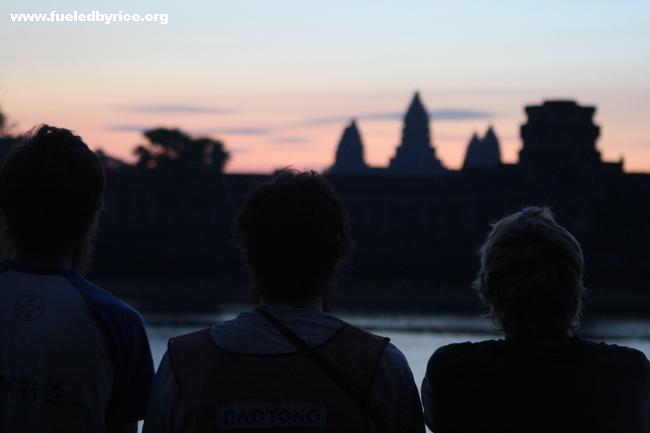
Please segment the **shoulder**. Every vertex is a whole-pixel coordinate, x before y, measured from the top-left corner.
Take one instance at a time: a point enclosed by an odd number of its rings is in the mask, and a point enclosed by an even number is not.
[[[386,345],[380,359],[380,362],[387,374],[404,376],[408,377],[412,377],[411,369],[408,361],[405,355],[396,346],[389,342]]]
[[[376,366],[380,367],[388,363],[396,367],[406,362],[404,355],[394,346],[390,342],[390,338],[378,335],[345,322],[333,336],[337,343],[338,350],[344,350],[349,354],[359,359],[364,359],[368,362],[374,362]]]
[[[295,348],[284,336],[275,329],[263,315],[256,311],[239,313],[234,319],[216,324],[211,327],[211,335],[216,345],[227,351],[236,353],[259,354],[273,354],[294,352]],[[308,345],[314,347],[322,345],[339,331],[343,323],[340,319],[328,313],[318,311],[285,307],[265,307],[271,314],[304,340]]]
[[[376,367],[376,374],[380,376],[391,376],[398,380],[402,380],[403,376],[412,376],[409,364],[406,357],[396,346],[391,343],[388,337],[381,336],[346,323],[345,323],[341,329],[340,335],[347,335],[344,341],[348,342],[343,346],[349,349],[347,353],[355,353],[361,358],[365,358],[369,360],[374,359]]]
[[[597,342],[580,339],[576,339],[576,344],[580,351],[587,354],[590,359],[601,364],[614,364],[626,369],[646,369],[650,368],[650,364],[643,352],[632,348],[615,344],[610,344],[603,342]]]
[[[128,325],[143,326],[143,318],[139,312],[121,300],[105,290],[92,283],[76,272],[69,272],[64,275],[69,283],[75,287],[78,292],[92,310],[106,316],[106,318],[112,321],[116,320]]]
[[[376,344],[387,346],[392,345],[389,343],[390,339],[388,338],[371,332],[341,320],[337,318],[341,330],[343,330],[350,335],[355,337],[355,338],[374,342]]]
[[[427,365],[422,387],[423,399],[426,405],[434,394],[441,395],[454,396],[466,388],[481,383],[491,375],[486,375],[486,371],[491,369],[495,366],[501,365],[504,342],[503,340],[488,340],[479,342],[467,342],[455,343],[439,347],[431,356]]]
[[[211,336],[211,328],[208,327],[195,331],[170,338],[168,341],[167,350],[165,356],[171,358],[173,353],[174,360],[179,354],[191,357],[197,354],[205,351],[206,347],[213,347],[214,341]]]
[[[142,317],[137,310],[107,291],[92,283],[76,272],[70,272],[65,275],[66,279],[76,288],[79,293],[89,305],[89,307],[114,315],[122,320],[140,322],[142,321]]]
[[[474,342],[469,342],[453,343],[439,347],[433,354],[431,358],[433,360],[462,359],[471,356],[478,356],[500,350],[504,345],[504,340],[484,340],[486,341]]]
[[[443,369],[448,367],[461,365],[468,362],[472,363],[482,358],[490,356],[496,352],[500,351],[504,344],[503,340],[487,340],[478,342],[467,342],[455,343],[439,347],[432,355],[429,360],[427,366],[427,375],[434,369]]]

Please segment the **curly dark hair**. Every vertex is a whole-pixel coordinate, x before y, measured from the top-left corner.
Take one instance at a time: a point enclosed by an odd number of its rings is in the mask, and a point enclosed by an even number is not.
[[[66,129],[41,124],[26,134],[20,143],[13,148],[0,169],[0,211],[2,218],[3,236],[11,245],[24,247],[37,252],[47,254],[58,252],[67,247],[90,242],[98,212],[102,209],[105,177],[100,161],[79,136]]]
[[[334,278],[341,259],[347,255],[350,245],[346,211],[340,199],[323,177],[313,171],[301,172],[293,170],[282,170],[268,182],[260,185],[249,194],[238,219],[236,235],[251,272],[255,295],[261,295],[278,302],[290,304],[311,300],[324,293]]]
[[[552,213],[548,208],[528,207],[496,222],[480,250],[481,267],[474,284],[494,323],[509,336],[537,336],[570,335],[579,325],[584,288],[582,279],[584,261],[580,245],[570,233],[556,222]]]

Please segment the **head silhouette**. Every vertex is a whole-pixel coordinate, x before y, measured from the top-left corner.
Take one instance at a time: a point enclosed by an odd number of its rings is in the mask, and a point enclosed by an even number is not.
[[[570,335],[578,325],[581,308],[581,299],[584,289],[582,281],[583,269],[583,255],[579,244],[569,232],[557,223],[548,208],[528,207],[496,222],[480,250],[481,258],[481,268],[474,285],[494,322],[510,337],[549,337]]]
[[[324,178],[314,172],[303,172],[283,170],[270,181],[255,188],[247,199],[238,220],[237,237],[251,271],[256,298],[288,305],[297,305],[322,297],[335,276],[339,262],[347,254],[349,247],[346,213],[343,204]]]
[[[2,217],[4,239],[12,246],[14,251],[21,250],[38,257],[51,257],[66,251],[73,251],[74,266],[81,267],[89,254],[97,216],[102,207],[103,194],[105,181],[102,167],[97,157],[79,137],[66,129],[41,125],[24,136],[22,142],[14,147],[0,169],[0,209]]]

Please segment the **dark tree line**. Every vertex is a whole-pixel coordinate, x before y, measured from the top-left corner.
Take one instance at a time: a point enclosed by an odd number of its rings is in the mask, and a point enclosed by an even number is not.
[[[179,129],[160,127],[143,131],[147,143],[136,146],[133,151],[137,158],[136,162],[132,165],[112,156],[100,149],[96,153],[107,171],[114,171],[128,168],[146,171],[202,169],[211,172],[222,173],[230,157],[222,141],[206,137],[194,137]],[[0,161],[2,161],[13,146],[20,140],[20,136],[12,134],[12,128],[5,115],[0,108]]]
[[[218,172],[222,172],[229,158],[229,154],[221,141],[205,137],[193,137],[178,129],[157,128],[144,131],[144,136],[149,140],[147,144],[138,146],[133,150],[138,159],[135,165],[139,168],[150,170],[180,167],[199,167],[212,169]]]
[[[12,125],[8,121],[7,116],[3,113],[0,107],[0,161],[4,160],[5,157],[13,146],[18,140],[18,137],[12,135]]]

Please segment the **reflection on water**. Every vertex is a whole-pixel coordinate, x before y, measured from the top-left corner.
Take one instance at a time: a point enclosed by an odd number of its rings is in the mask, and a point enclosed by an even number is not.
[[[381,335],[390,337],[392,342],[405,354],[411,366],[418,387],[424,376],[427,362],[431,354],[440,346],[454,342],[475,341],[491,338],[498,338],[498,334],[493,331],[488,320],[479,317],[451,315],[417,315],[398,313],[383,314],[352,312],[343,312],[340,317],[353,324]],[[148,331],[154,358],[157,366],[166,349],[167,340],[171,337],[184,334],[223,320],[228,320],[247,307],[230,307],[222,314],[206,315],[147,315]],[[650,320],[599,320],[584,323],[579,332],[586,337],[635,348],[642,351],[650,358]]]

